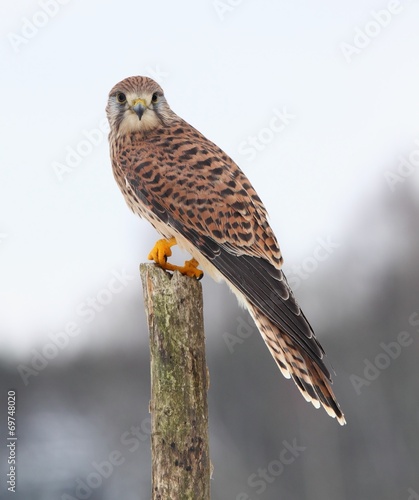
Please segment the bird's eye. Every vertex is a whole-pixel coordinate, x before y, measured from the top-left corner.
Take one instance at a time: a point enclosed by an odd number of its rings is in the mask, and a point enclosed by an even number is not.
[[[123,104],[126,102],[126,95],[124,93],[120,92],[116,94],[116,98],[118,102],[118,103]]]
[[[152,98],[152,103],[156,103],[158,100],[158,95],[157,93],[153,93]]]

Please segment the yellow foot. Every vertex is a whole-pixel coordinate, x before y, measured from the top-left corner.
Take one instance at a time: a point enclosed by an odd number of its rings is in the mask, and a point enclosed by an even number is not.
[[[175,238],[168,239],[170,240],[162,239],[158,240],[149,254],[148,257],[149,260],[154,260],[155,264],[156,263],[164,269],[167,261],[167,257],[172,255],[171,247],[177,244]]]
[[[200,280],[203,276],[203,272],[197,268],[198,262],[194,259],[186,261],[183,266],[178,266],[167,262],[167,258],[172,255],[171,247],[177,244],[175,237],[168,240],[164,239],[158,240],[148,256],[148,260],[154,260],[163,270],[173,271],[177,270],[182,274]]]
[[[193,257],[193,259],[186,261],[185,260],[184,266],[177,266],[169,264],[169,265],[175,269],[172,270],[178,270],[181,274],[186,275],[186,276],[195,278],[199,281],[203,276],[203,271],[199,269],[198,268],[199,263]]]

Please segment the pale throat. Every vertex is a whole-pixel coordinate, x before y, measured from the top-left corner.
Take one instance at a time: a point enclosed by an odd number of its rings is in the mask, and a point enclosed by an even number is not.
[[[146,132],[152,130],[160,125],[159,119],[156,114],[153,110],[146,109],[140,121],[136,113],[129,109],[125,111],[124,116],[120,124],[118,132],[118,136],[129,134],[135,132]]]
[[[146,132],[155,128],[160,125],[160,121],[155,111],[151,108],[147,107],[144,112],[140,120],[137,114],[130,108],[140,97],[144,104],[151,103],[151,95],[146,95],[142,93],[132,92],[128,92],[126,95],[126,99],[129,106],[123,113],[122,119],[119,125],[117,136],[122,136],[137,132]]]

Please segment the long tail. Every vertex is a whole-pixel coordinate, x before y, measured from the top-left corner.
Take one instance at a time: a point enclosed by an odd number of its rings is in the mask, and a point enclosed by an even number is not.
[[[320,345],[321,355],[317,361],[315,361],[301,349],[291,337],[284,333],[271,321],[253,305],[249,303],[247,305],[263,338],[282,373],[287,379],[292,378],[296,384],[306,401],[311,402],[317,409],[321,405],[331,417],[336,418],[341,425],[346,424],[344,416],[335,397],[331,387],[331,378],[322,360],[323,352]]]

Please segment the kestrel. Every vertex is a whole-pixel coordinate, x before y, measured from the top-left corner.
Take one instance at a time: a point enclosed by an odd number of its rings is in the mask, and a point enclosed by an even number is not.
[[[149,257],[165,269],[178,270],[197,279],[204,273],[197,268],[198,264],[216,281],[225,280],[240,302],[249,310],[269,350],[286,378],[292,378],[305,399],[318,408],[322,405],[329,415],[336,418],[341,425],[345,424],[345,419],[331,388],[331,377],[323,361],[324,351],[305,316],[297,303],[281,268],[283,260],[275,235],[268,222],[267,211],[250,182],[234,161],[217,146],[172,111],[160,86],[149,77],[134,76],[126,79],[115,85],[110,92],[106,111],[110,126],[109,143],[114,175],[128,205],[134,212],[148,220],[164,238],[157,242]],[[189,252],[193,258],[180,267],[166,262],[174,243]]]

